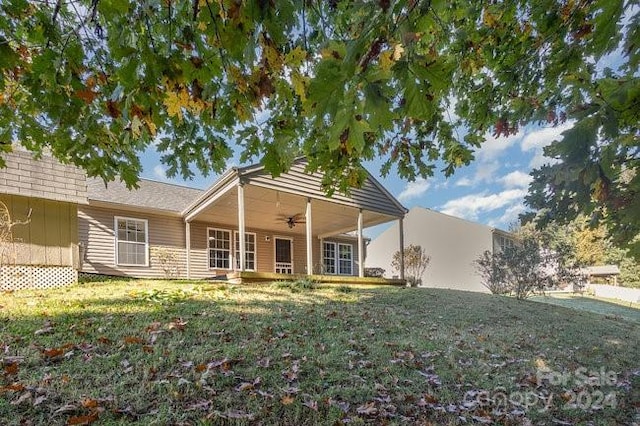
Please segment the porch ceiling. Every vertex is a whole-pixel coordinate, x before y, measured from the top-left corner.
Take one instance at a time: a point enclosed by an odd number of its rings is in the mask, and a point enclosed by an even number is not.
[[[305,223],[297,223],[293,228],[289,228],[285,218],[297,215],[304,218],[306,211],[306,197],[249,184],[245,184],[244,189],[245,213],[245,225],[247,229],[256,229],[271,230],[275,233],[279,232],[286,233],[305,234]],[[314,235],[330,235],[357,230],[358,209],[326,200],[312,199],[312,230]],[[197,215],[193,220],[218,224],[237,229],[238,225],[238,204],[237,187],[234,187]],[[364,228],[397,219],[395,217],[365,210],[363,214]]]

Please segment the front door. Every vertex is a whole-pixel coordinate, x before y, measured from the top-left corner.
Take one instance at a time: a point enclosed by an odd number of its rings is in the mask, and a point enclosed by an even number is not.
[[[285,238],[281,238],[275,237],[275,273],[288,274],[292,274],[293,272],[292,247],[293,243],[292,239]]]

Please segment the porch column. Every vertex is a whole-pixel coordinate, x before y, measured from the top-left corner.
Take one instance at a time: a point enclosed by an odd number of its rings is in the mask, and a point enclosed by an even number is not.
[[[360,208],[358,215],[357,229],[358,235],[358,246],[359,268],[359,277],[364,278],[364,250],[363,227],[363,212]]]
[[[312,217],[311,200],[312,199],[308,198],[306,208],[306,242],[307,264],[307,274],[309,275],[313,274],[313,250],[312,227]]]
[[[246,251],[245,242],[245,216],[244,193],[244,188],[242,183],[237,185],[238,201],[238,222],[239,244],[239,270],[244,272],[245,268]],[[234,240],[231,242],[232,254],[235,250],[235,242]]]
[[[399,218],[399,240],[400,252],[399,250],[400,256],[400,279],[404,280],[404,237],[403,222],[403,218]]]
[[[186,275],[187,279],[191,279],[190,262],[191,241],[191,237],[190,222],[186,221],[185,224],[185,228],[186,250]]]

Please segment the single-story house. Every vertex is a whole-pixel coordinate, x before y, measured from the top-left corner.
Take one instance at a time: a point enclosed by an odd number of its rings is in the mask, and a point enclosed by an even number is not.
[[[12,153],[1,154],[7,165],[0,169],[0,290],[15,290],[31,288],[46,288],[62,286],[76,282],[79,263],[78,240],[78,206],[87,204],[86,179],[85,174],[76,167],[62,164],[47,154],[36,160],[30,153],[15,145]]]
[[[422,286],[428,287],[453,289],[488,293],[489,291],[482,283],[474,262],[484,251],[494,252],[515,243],[514,237],[508,232],[421,207],[414,207],[407,214],[404,221],[404,235],[405,247],[412,244],[421,246],[431,258],[430,263],[422,277]],[[367,248],[366,266],[384,268],[386,277],[397,275],[400,271],[394,271],[391,264],[394,253],[398,251],[400,246],[396,235],[401,224],[395,224],[371,241]]]
[[[329,199],[321,187],[322,174],[305,172],[306,159],[297,159],[289,171],[274,178],[260,165],[232,168],[225,173],[208,189],[202,190],[142,179],[137,189],[129,191],[122,183],[112,182],[106,185],[100,180],[88,179],[88,204],[79,207],[78,214],[82,272],[120,276],[161,278],[168,277],[200,278],[233,277],[253,272],[280,274],[319,274],[364,277],[364,228],[395,220],[401,222],[407,210],[370,174],[361,188],[353,188],[349,195],[335,193]]]
[[[594,280],[597,282],[602,282],[616,286],[617,284],[617,279],[620,274],[620,270],[618,265],[613,265],[605,265],[589,266],[582,269],[582,273],[586,280],[587,285],[591,284]]]

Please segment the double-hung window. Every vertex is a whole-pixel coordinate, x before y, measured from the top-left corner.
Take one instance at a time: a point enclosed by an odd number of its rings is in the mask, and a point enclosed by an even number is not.
[[[209,228],[208,231],[208,239],[209,265],[210,269],[231,269],[231,232],[228,230]]]
[[[327,274],[352,275],[353,271],[353,247],[351,244],[347,244],[331,242],[323,242],[323,260],[324,272]]]
[[[245,232],[245,270],[255,271],[256,267],[256,233],[249,233]],[[238,271],[240,268],[240,243],[239,232],[235,232],[235,237],[234,235],[235,243],[235,267]]]
[[[324,273],[329,274],[336,274],[336,247],[335,243],[329,242],[324,242],[323,247],[323,259]]]
[[[117,265],[132,266],[148,266],[148,220],[122,217],[115,217],[115,256]]]

